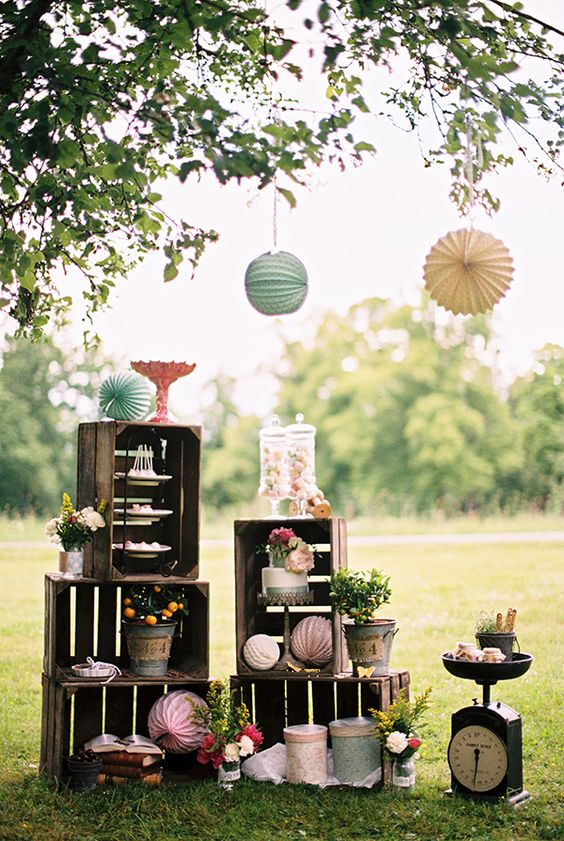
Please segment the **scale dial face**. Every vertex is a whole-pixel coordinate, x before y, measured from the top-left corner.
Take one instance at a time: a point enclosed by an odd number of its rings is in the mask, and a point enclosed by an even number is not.
[[[475,724],[463,727],[454,734],[448,747],[448,760],[453,775],[458,782],[470,791],[480,793],[491,791],[501,784],[508,770],[508,752],[505,744],[499,736],[485,725]]]

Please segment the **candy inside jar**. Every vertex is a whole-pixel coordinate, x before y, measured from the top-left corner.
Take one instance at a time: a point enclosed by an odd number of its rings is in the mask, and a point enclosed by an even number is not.
[[[304,417],[301,413],[296,415],[296,423],[291,425],[286,428],[288,440],[288,457],[290,480],[289,498],[298,502],[298,516],[309,516],[306,512],[306,502],[318,496],[320,492],[317,486],[315,472],[315,437],[316,429],[313,425],[304,423]]]
[[[267,497],[270,501],[271,507],[270,518],[279,518],[279,504],[281,500],[288,498],[290,491],[290,477],[287,458],[288,446],[286,431],[279,423],[279,419],[275,414],[271,421],[271,425],[263,428],[259,431],[260,451],[260,474],[259,495]]]

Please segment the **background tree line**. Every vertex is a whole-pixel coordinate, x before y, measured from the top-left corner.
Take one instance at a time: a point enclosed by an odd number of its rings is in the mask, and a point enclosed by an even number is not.
[[[425,512],[437,508],[447,512],[534,509],[560,511],[564,504],[564,348],[550,344],[538,352],[532,371],[502,389],[497,364],[497,339],[485,317],[462,319],[438,317],[434,305],[425,298],[418,307],[396,305],[375,297],[353,306],[346,315],[325,314],[311,342],[290,342],[272,374],[279,380],[276,410],[286,424],[300,411],[317,427],[317,471],[318,483],[338,511],[348,514]],[[96,389],[113,366],[103,355],[66,350],[48,341],[36,344],[14,339],[7,341],[0,371],[0,407],[4,429],[0,441],[0,511],[50,513],[58,507],[62,489],[75,489],[76,423],[97,418]],[[235,404],[235,380],[221,376],[208,385],[214,397],[201,414],[205,435],[202,482],[204,503],[212,509],[248,506],[256,499],[258,480],[258,430],[266,419],[242,413]]]

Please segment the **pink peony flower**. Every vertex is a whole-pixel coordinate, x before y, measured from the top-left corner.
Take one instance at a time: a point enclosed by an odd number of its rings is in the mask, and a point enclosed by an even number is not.
[[[298,573],[301,572],[308,571],[314,567],[314,560],[313,555],[309,549],[305,548],[305,543],[301,547],[294,549],[286,556],[285,563],[285,567],[286,571]]]
[[[268,538],[268,544],[271,546],[278,546],[282,544],[286,544],[292,538],[296,536],[293,530],[288,528],[280,528],[272,530]]]
[[[408,745],[410,749],[416,750],[420,747],[421,743],[421,739],[417,737],[410,737],[408,741]]]
[[[200,745],[200,748],[208,753],[212,752],[215,744],[215,737],[211,732],[204,736]]]
[[[263,742],[263,735],[257,728],[254,724],[248,724],[242,732],[242,735],[248,736],[252,741],[256,750]]]

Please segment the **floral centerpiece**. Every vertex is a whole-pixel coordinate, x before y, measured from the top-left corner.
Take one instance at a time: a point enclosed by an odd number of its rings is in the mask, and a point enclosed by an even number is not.
[[[186,601],[186,589],[172,585],[134,584],[127,592],[123,600],[124,609],[123,614],[124,620],[128,622],[143,622],[148,625],[165,624],[176,621],[181,614],[188,615],[188,609]]]
[[[292,528],[283,527],[271,530],[264,548],[273,567],[284,567],[286,571],[295,573],[306,572],[312,569],[314,565],[314,548],[306,543],[303,539],[297,536]]]
[[[209,731],[202,741],[196,759],[203,764],[211,763],[214,769],[219,769],[218,782],[229,787],[232,782],[240,777],[239,763],[241,759],[250,756],[256,752],[263,740],[262,734],[252,722],[246,704],[235,705],[232,691],[226,682],[216,680],[211,683],[206,699],[208,708],[193,705],[194,713]]]
[[[410,702],[406,699],[404,690],[400,691],[397,701],[392,703],[387,711],[382,711],[374,709],[369,710],[376,721],[377,735],[387,756],[394,760],[392,782],[396,789],[411,789],[415,783],[415,768],[412,758],[423,742],[415,731],[416,725],[430,705],[429,696],[433,687],[428,687],[424,692],[415,697],[414,701]]]
[[[93,507],[86,507],[80,510],[76,511],[68,494],[64,492],[59,516],[48,521],[44,530],[51,542],[61,545],[65,551],[80,551],[87,544],[92,541],[94,534],[97,530],[105,527],[105,521],[103,515],[107,504],[103,500],[96,511]]]

